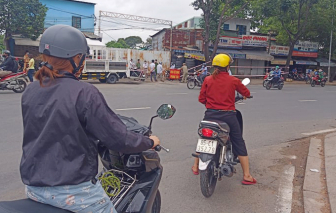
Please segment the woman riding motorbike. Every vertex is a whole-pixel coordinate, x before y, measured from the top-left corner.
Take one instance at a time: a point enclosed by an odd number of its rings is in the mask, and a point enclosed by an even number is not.
[[[154,136],[149,138],[127,130],[125,125],[108,106],[102,94],[93,86],[87,83],[81,82],[75,77],[81,74],[86,55],[89,50],[86,39],[82,32],[72,27],[63,25],[54,25],[44,32],[40,41],[39,52],[43,54],[44,66],[34,75],[37,80],[29,85],[22,97],[22,111],[24,128],[23,151],[20,167],[21,178],[26,187],[26,193],[29,198],[35,201],[51,205],[74,212],[86,213],[86,212],[107,213],[116,212],[109,198],[104,191],[96,177],[98,173],[98,155],[97,146],[101,144],[114,151],[125,153],[134,153],[143,151],[157,146],[160,142],[158,138]]]
[[[213,60],[212,64],[215,69],[213,74],[204,80],[199,97],[199,102],[205,105],[207,109],[205,113],[204,120],[218,122],[226,122],[230,127],[230,136],[233,146],[233,153],[239,158],[244,174],[242,184],[247,185],[252,185],[258,182],[251,175],[249,169],[249,161],[246,146],[242,136],[242,132],[236,116],[235,105],[235,91],[237,91],[245,97],[250,97],[250,92],[241,82],[238,78],[229,75],[228,72],[230,65],[233,61],[230,55],[224,54],[218,54]],[[193,174],[198,175],[198,169],[199,159],[195,158],[194,164],[192,168]]]

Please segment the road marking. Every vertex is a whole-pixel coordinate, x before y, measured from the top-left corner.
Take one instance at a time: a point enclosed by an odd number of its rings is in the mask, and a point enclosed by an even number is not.
[[[299,102],[316,102],[318,100],[299,100]]]
[[[167,93],[167,95],[187,95],[189,93]]]
[[[333,129],[328,129],[316,131],[307,133],[302,133],[300,134],[308,136],[315,135],[325,133],[332,132],[336,131],[336,128],[331,128]]]
[[[251,94],[255,94],[257,92],[250,92]]]
[[[138,110],[142,110],[149,109],[152,107],[143,107],[139,108],[128,108],[120,109],[116,109],[116,111],[123,111]]]
[[[242,105],[246,104],[241,102],[239,103],[236,104]]]
[[[289,168],[284,171],[280,178],[280,183],[278,192],[276,208],[276,212],[283,213],[291,213],[292,199],[293,187],[293,183],[295,171],[295,167],[289,164]]]

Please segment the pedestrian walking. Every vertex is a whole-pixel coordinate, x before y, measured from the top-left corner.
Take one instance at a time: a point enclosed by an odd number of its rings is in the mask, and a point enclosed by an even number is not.
[[[161,80],[163,83],[163,69],[162,62],[160,62],[157,67],[157,78]]]
[[[26,72],[27,72],[27,67],[28,69],[30,59],[29,56],[29,51],[27,50],[26,49],[24,57],[22,58],[24,58],[24,62],[23,71]]]
[[[155,69],[156,67],[153,59],[152,62],[149,67],[150,69],[150,76],[152,83],[153,81],[153,76],[156,83],[157,81],[156,77],[156,73]]]
[[[143,64],[143,69],[146,76],[147,79],[150,74],[148,70],[148,64],[146,60],[145,60]]]
[[[30,81],[31,82],[33,82],[33,78],[35,70],[35,61],[32,54],[29,54],[29,59],[30,57],[28,68],[27,67],[28,72],[27,74]]]
[[[182,80],[181,83],[186,83],[188,75],[188,69],[185,63],[183,63],[183,65],[180,70],[182,70],[183,74]]]

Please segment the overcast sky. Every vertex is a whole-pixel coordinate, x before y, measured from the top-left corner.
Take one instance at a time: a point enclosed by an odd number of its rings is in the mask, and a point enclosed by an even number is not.
[[[95,14],[97,18],[97,28],[98,26],[99,10],[143,16],[173,21],[173,25],[177,24],[186,20],[192,17],[201,15],[201,11],[197,11],[190,5],[193,0],[82,0],[84,1],[96,3],[95,10]],[[134,35],[140,36],[144,40],[150,36],[154,34],[158,31],[152,31],[140,29],[125,29],[121,30],[114,30],[106,31],[103,35],[103,42],[107,42],[113,39],[123,38]],[[169,26],[159,25],[155,25],[148,23],[127,22],[126,20],[120,19],[106,19],[106,21],[102,21],[102,29],[110,29],[131,28],[135,28],[132,26],[137,26],[150,28],[161,29]],[[106,34],[109,34],[111,37],[110,37]],[[123,24],[116,24],[121,23]]]

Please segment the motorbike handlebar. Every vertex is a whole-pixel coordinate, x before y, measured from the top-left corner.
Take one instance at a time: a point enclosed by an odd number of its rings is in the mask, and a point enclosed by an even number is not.
[[[170,152],[170,150],[160,145],[156,146],[154,149],[155,151],[160,152],[162,149],[168,153]]]

